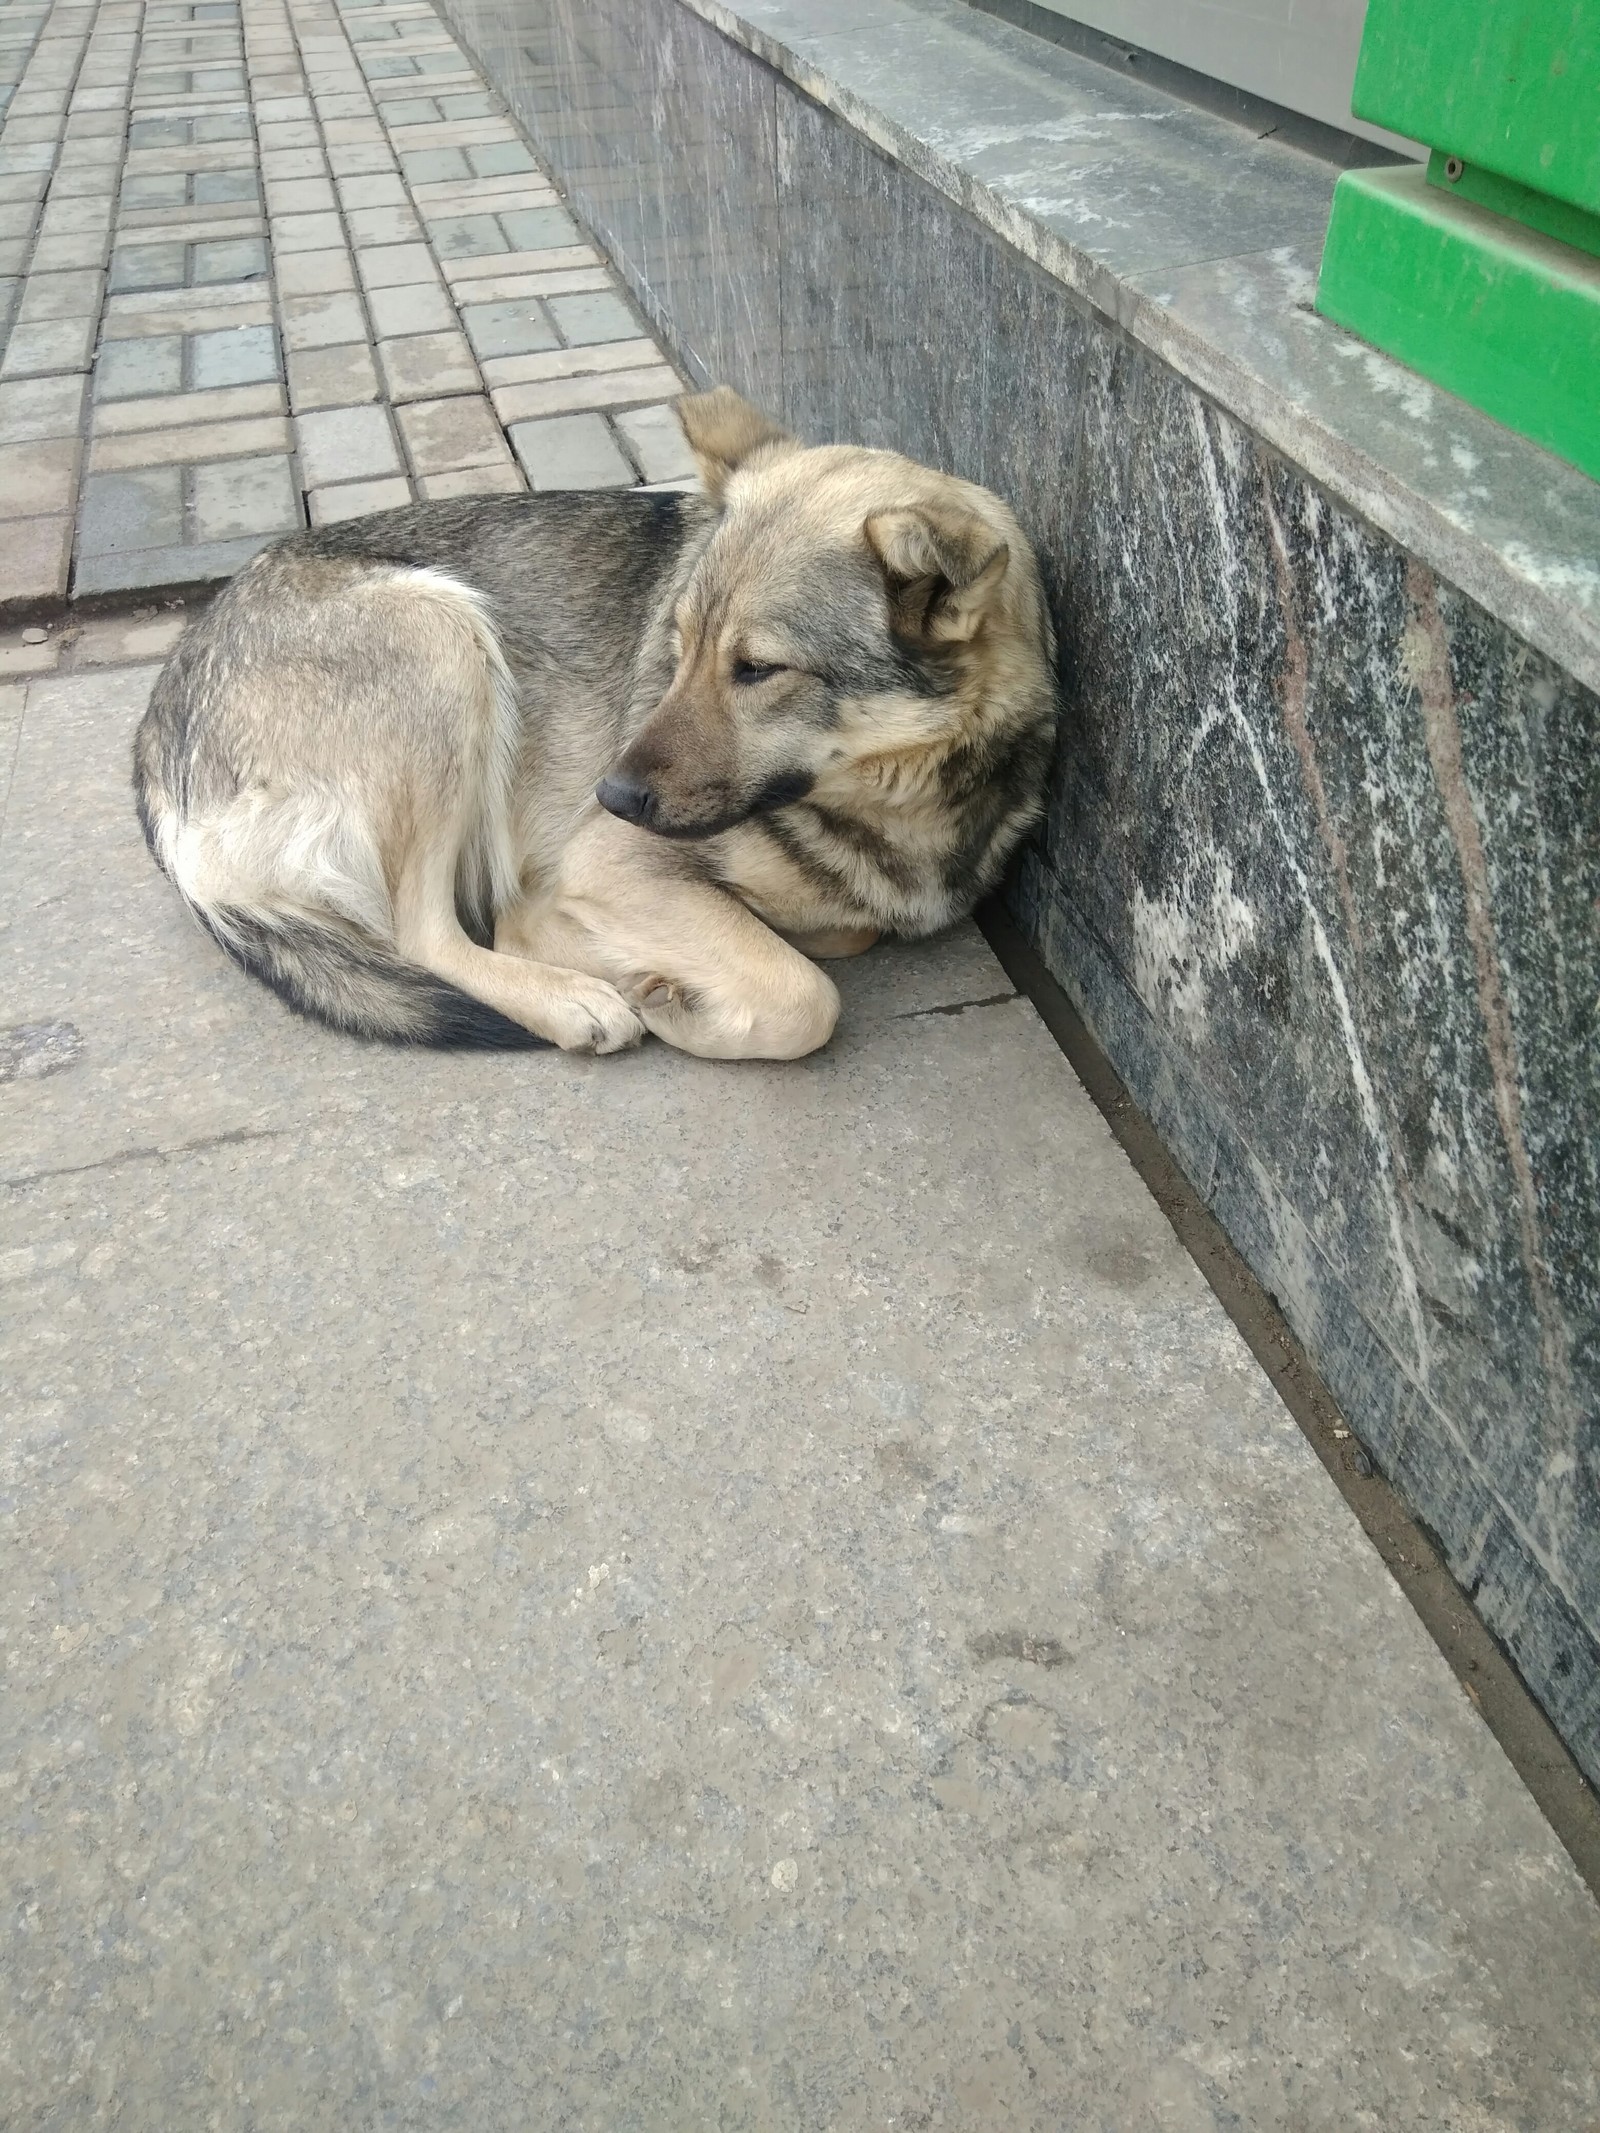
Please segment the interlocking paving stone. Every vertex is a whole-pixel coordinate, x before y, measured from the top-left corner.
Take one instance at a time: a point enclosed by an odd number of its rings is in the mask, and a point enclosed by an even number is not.
[[[280,375],[276,336],[270,326],[259,325],[240,328],[227,328],[193,335],[190,342],[190,384],[197,389],[238,385],[274,379]]]
[[[110,245],[110,235],[109,230],[101,232],[81,232],[55,236],[46,246],[42,246],[34,253],[48,268],[58,270],[99,267],[105,263]],[[5,271],[4,248],[0,246],[0,271]],[[19,254],[17,265],[19,269],[24,262]]]
[[[301,458],[308,488],[399,473],[401,464],[388,413],[383,407],[354,406],[295,417]]]
[[[86,382],[80,374],[64,377],[0,382],[0,444],[79,435]]]
[[[617,413],[613,420],[647,482],[655,483],[690,479],[697,473],[692,455],[670,404],[660,404]]]
[[[333,151],[337,148],[364,146],[383,149],[386,160],[383,167],[391,166],[393,158],[388,149],[384,130],[376,118],[356,120],[324,120],[323,135],[328,145],[330,163],[336,172],[342,167]]]
[[[50,202],[40,223],[39,240],[41,247],[49,246],[57,236],[86,231],[102,231],[109,227],[112,218],[113,200],[108,191]]]
[[[436,282],[368,289],[365,302],[378,338],[399,338],[417,334],[449,330],[455,324],[456,314],[447,292]]]
[[[401,476],[335,485],[310,491],[308,498],[311,520],[314,525],[324,525],[403,506],[412,501],[410,483]]]
[[[419,478],[419,493],[426,500],[443,500],[463,496],[523,493],[527,485],[520,468],[508,460],[505,464],[472,467]]]
[[[442,263],[445,277],[453,286],[490,277],[501,278],[560,272],[585,274],[587,279],[572,285],[581,288],[608,288],[614,285],[595,254],[587,246],[565,245],[499,254],[475,255]],[[480,300],[475,291],[464,300]]]
[[[458,331],[379,342],[379,356],[389,399],[396,403],[456,392],[475,393],[480,389],[480,376],[465,337]]]
[[[372,354],[364,339],[352,344],[309,348],[291,352],[288,363],[290,402],[295,412],[349,406],[376,401],[380,393]]]
[[[0,520],[0,613],[26,612],[34,603],[47,605],[59,600],[66,591],[73,536],[73,518],[63,515]]]
[[[429,218],[429,235],[441,259],[476,257],[496,253],[509,253],[513,248],[512,242],[498,220],[493,215],[481,214],[459,218]]]
[[[494,214],[502,211],[559,205],[559,197],[549,187],[519,179],[509,178],[489,181],[471,181],[416,187],[413,194],[419,211],[430,227],[437,221],[462,218],[477,213]]]
[[[575,245],[582,242],[582,231],[563,207],[518,207],[498,216],[499,224],[510,238],[514,252],[539,252],[553,245]]]
[[[395,413],[413,469],[420,475],[432,475],[471,466],[508,463],[510,456],[503,433],[488,401],[480,396],[464,396],[430,401],[419,401],[399,408]]]
[[[491,397],[502,420],[507,424],[583,408],[605,408],[658,401],[675,396],[681,388],[675,374],[664,363],[634,370],[581,376],[509,386],[493,390]]]
[[[587,412],[513,423],[508,434],[533,490],[540,491],[633,486],[637,477],[606,421],[600,413]]]
[[[458,148],[448,147],[413,151],[401,155],[401,166],[408,183],[416,184],[432,180],[471,178],[472,173],[464,152]]]
[[[279,412],[282,407],[282,392],[279,384],[256,384],[197,391],[184,391],[141,399],[113,400],[95,405],[93,425],[95,438],[210,423]]]
[[[85,482],[80,509],[78,543],[80,553],[96,555],[175,544],[183,538],[183,471],[177,464],[89,475]]]
[[[235,167],[195,171],[190,178],[190,198],[198,206],[227,203],[258,202],[259,190],[254,171]]]
[[[89,369],[97,321],[94,316],[19,323],[12,331],[0,364],[0,378],[31,375],[44,375]]]
[[[552,350],[558,346],[558,338],[542,306],[537,301],[463,306],[459,316],[479,359]]]
[[[183,383],[183,336],[174,334],[111,341],[102,348],[95,367],[94,390],[97,400],[133,398],[180,391]]]
[[[354,289],[356,285],[353,262],[350,254],[342,248],[280,256],[276,262],[276,281],[280,293],[286,295],[311,295]]]
[[[88,452],[92,471],[115,471],[146,466],[289,451],[292,447],[288,422],[284,417],[271,416],[93,437]]]
[[[173,243],[120,247],[112,255],[109,288],[113,293],[184,285],[188,278],[188,252],[184,245]]]
[[[117,227],[116,240],[119,247],[138,244],[159,235],[163,240],[191,246],[203,241],[210,243],[261,236],[264,226],[260,214],[231,206],[187,207],[166,213],[139,211],[123,218]]]
[[[0,518],[60,515],[71,511],[76,490],[83,444],[74,436],[21,444],[0,445]]]
[[[564,341],[572,346],[634,339],[640,336],[640,322],[630,306],[620,297],[610,291],[587,294],[553,296],[548,301],[548,310]]]
[[[100,324],[102,343],[110,339],[218,329],[224,325],[269,323],[272,316],[270,293],[265,284],[219,285],[210,289],[149,292],[109,298]]]
[[[122,209],[169,206],[185,202],[188,197],[188,175],[184,170],[175,169],[165,173],[149,172],[133,174],[124,178],[121,194]]]
[[[260,160],[262,176],[270,184],[275,180],[291,180],[326,177],[328,166],[319,146],[293,148],[263,149]]]
[[[319,521],[394,504],[412,493],[406,468],[428,495],[512,493],[524,484],[503,424],[515,422],[544,484],[591,476],[608,485],[680,474],[686,462],[665,402],[678,383],[509,118],[426,1],[235,7],[226,0],[150,0],[143,13],[115,1],[56,11],[71,31],[38,46],[0,142],[0,329],[16,314],[0,369],[0,467],[26,490],[22,511],[0,494],[0,514],[61,522],[81,502],[87,530],[72,580],[76,592],[190,583],[239,564],[271,532],[300,520],[302,494]],[[54,524],[32,535],[28,582],[66,582]],[[0,1],[0,79],[10,10]],[[629,414],[620,434],[600,409]]]
[[[75,595],[81,596],[134,590],[202,586],[231,577],[274,536],[256,533],[230,542],[190,543],[98,556],[80,554],[73,570],[72,584]]]
[[[331,182],[325,177],[318,176],[277,179],[268,173],[266,187],[267,203],[273,218],[317,212],[335,213],[337,205]],[[279,234],[275,226],[274,237],[276,243]]]
[[[513,273],[477,275],[469,282],[464,279],[453,280],[453,286],[458,302],[518,301],[522,299],[601,290],[609,286],[609,278],[602,268],[573,268],[537,273]]]
[[[339,213],[330,207],[328,212],[274,216],[271,225],[272,242],[277,255],[305,251],[314,252],[337,247],[344,241],[344,233]]]
[[[223,242],[200,242],[190,247],[193,257],[193,280],[195,284],[253,279],[268,273],[268,255],[265,240],[255,238]]]
[[[346,219],[351,239],[359,249],[370,247],[412,242],[420,238],[422,231],[418,218],[408,206],[384,205],[364,208],[346,207]]]
[[[358,250],[356,255],[358,271],[364,286],[370,288],[419,284],[432,278],[436,271],[429,247],[424,243],[403,243]]]
[[[366,317],[360,298],[351,291],[320,296],[286,297],[281,300],[282,333],[286,347],[291,351],[328,347],[363,340],[366,332]]]
[[[488,178],[514,173],[535,172],[538,167],[532,156],[519,142],[509,141],[471,144],[466,149],[467,158],[475,177]]]
[[[347,211],[384,206],[404,206],[407,201],[406,187],[399,176],[391,171],[340,176],[336,181],[340,204]]]
[[[299,492],[293,477],[291,460],[286,454],[199,465],[192,472],[191,507],[195,532],[201,541],[225,541],[249,534],[268,534],[287,531],[302,523]]]
[[[572,349],[554,348],[546,352],[493,358],[482,363],[484,378],[490,387],[603,374],[616,371],[649,368],[660,355],[653,341],[642,339],[632,341],[594,344]]]

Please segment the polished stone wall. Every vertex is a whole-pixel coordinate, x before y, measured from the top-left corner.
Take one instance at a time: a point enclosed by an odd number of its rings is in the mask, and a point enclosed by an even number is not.
[[[1359,519],[1087,305],[676,0],[448,0],[448,9],[693,375],[733,383],[811,438],[881,442],[995,487],[1012,502],[1040,549],[1063,643],[1063,719],[1049,823],[1012,884],[1014,909],[1196,1186],[1288,1317],[1371,1453],[1425,1522],[1590,1775],[1600,1772],[1600,701]]]

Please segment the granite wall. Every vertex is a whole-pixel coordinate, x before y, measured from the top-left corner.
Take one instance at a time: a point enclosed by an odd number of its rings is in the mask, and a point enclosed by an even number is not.
[[[1594,1781],[1600,1773],[1600,701],[1271,452],[1113,325],[675,0],[447,0],[448,9],[692,373],[734,384],[810,438],[881,442],[997,488],[1039,544],[1063,642],[1063,721],[1049,824],[1014,879],[1013,907],[1134,1093],[1301,1338],[1375,1459],[1424,1522]]]

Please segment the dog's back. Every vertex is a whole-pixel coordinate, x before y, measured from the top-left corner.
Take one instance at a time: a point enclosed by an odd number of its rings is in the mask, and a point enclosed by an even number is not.
[[[136,740],[133,783],[150,850],[220,945],[297,1008],[353,1032],[433,1045],[534,1043],[525,1028],[393,951],[393,888],[382,858],[391,824],[380,819],[397,776],[419,808],[468,810],[455,891],[468,932],[485,940],[496,904],[515,892],[514,865],[502,835],[514,785],[557,823],[583,803],[621,744],[641,645],[685,551],[710,514],[679,494],[603,493],[439,502],[295,535],[262,552],[193,624],[161,674]],[[456,727],[440,711],[455,703],[464,714]]]

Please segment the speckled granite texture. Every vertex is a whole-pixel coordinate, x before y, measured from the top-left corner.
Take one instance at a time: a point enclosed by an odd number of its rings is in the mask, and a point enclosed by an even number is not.
[[[1317,427],[1239,386],[1242,360],[1330,415],[1330,376],[1364,379],[1367,464],[1425,485],[1431,519],[1390,517],[1471,575],[1494,544],[1566,598],[1578,665],[1600,528],[1600,489],[1315,320],[1294,327],[1284,283],[1316,249],[1333,174],[1272,143],[1216,148],[1226,123],[1182,108],[964,9],[879,0],[849,19],[823,0],[762,0],[736,21],[699,0],[456,0],[455,18],[691,371],[736,383],[810,436],[887,444],[993,485],[1010,499],[1043,550],[1063,640],[1064,724],[1051,824],[1016,885],[1014,905],[1142,1104],[1287,1315],[1373,1453],[1426,1523],[1591,1777],[1600,1781],[1600,980],[1600,701],[1578,680],[1262,440],[1290,440],[1373,513],[1389,507],[1352,461],[1327,462]],[[1180,185],[1203,150],[1227,182],[1184,221]],[[1251,427],[1195,389],[1223,377],[1188,345],[1206,339]],[[1071,239],[1073,288],[1035,261]],[[1516,515],[1546,543],[1536,566],[1506,531]],[[951,204],[963,155],[983,221]],[[1007,244],[993,230],[995,188],[1019,204]],[[967,137],[949,115],[977,98]]]
[[[849,966],[841,1037],[802,1066],[727,1070],[651,1047],[621,1059],[411,1057],[363,1048],[292,1020],[189,925],[139,845],[125,769],[149,668],[45,680],[0,694],[10,787],[0,845],[5,1001],[21,1027],[0,1050],[3,1743],[0,2115],[9,2133],[295,2133],[365,2127],[470,2133],[877,2133],[880,2128],[1296,2128],[1298,2133],[1590,2133],[1600,2106],[1600,1912],[1046,1034],[972,931]]]

